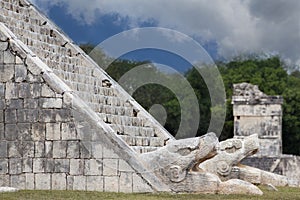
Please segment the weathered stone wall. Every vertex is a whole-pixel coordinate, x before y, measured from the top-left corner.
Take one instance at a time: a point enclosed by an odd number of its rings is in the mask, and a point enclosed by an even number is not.
[[[286,176],[290,180],[294,180],[299,181],[300,179],[300,158],[299,156],[287,155],[281,155],[283,156],[273,157],[274,156],[266,157],[249,157],[243,160],[242,163],[246,165],[251,166],[267,171]]]
[[[158,122],[139,105],[117,84],[101,69],[89,58],[68,38],[48,19],[40,13],[29,3],[23,0],[0,0],[0,22],[2,22],[25,44],[45,63],[53,70],[55,74],[59,77],[79,95],[118,135],[138,152],[141,153],[152,151],[166,144],[163,142],[169,138],[174,139]],[[102,82],[109,81],[112,85],[108,86]]]
[[[234,85],[234,95],[232,98],[233,107],[234,123],[234,136],[240,138],[257,133],[260,139],[260,147],[259,152],[254,156],[280,156],[282,153],[282,108],[281,106],[283,102],[282,97],[276,96],[268,96],[259,91],[257,86],[245,83],[243,83]]]
[[[234,96],[232,97],[234,121],[234,135],[236,138],[240,138],[257,133],[259,137],[259,152],[252,156],[244,159],[241,164],[243,164],[258,168],[267,171],[282,175],[287,176],[290,181],[294,180],[299,181],[300,179],[300,156],[286,155],[282,154],[282,107],[283,99],[279,96],[268,96],[260,91],[257,86],[246,83],[234,84]]]
[[[21,189],[64,190],[92,190],[114,192],[150,192],[154,190],[150,182],[156,178],[148,174],[142,175],[142,168],[134,158],[134,154],[121,141],[117,144],[119,138],[112,138],[104,122],[91,121],[95,118],[90,114],[86,117],[88,108],[84,108],[84,103],[76,102],[81,100],[74,97],[71,90],[40,60],[30,52],[22,42],[15,40],[15,36],[0,23],[0,155],[0,186],[9,186]],[[121,149],[116,145],[123,145]],[[126,162],[120,155],[127,159]],[[144,177],[148,178],[147,182]]]

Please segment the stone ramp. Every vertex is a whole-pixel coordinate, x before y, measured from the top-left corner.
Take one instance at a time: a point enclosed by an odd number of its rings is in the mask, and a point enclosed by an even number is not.
[[[87,103],[103,120],[107,124],[114,130],[116,134],[135,150],[140,153],[150,152],[160,147],[165,145],[165,141],[173,138],[168,132],[129,95],[76,45],[52,22],[27,1],[23,0],[1,0],[0,19],[13,33],[47,65],[51,68],[56,75],[68,85],[71,89],[77,93],[79,97]]]
[[[143,153],[153,151],[164,145],[166,140],[174,139],[163,127],[78,47],[67,37],[48,19],[28,2],[23,0],[0,0],[0,9],[0,98],[0,186],[9,186],[21,189],[90,190],[113,192],[139,192],[170,191],[169,187],[152,173],[148,171],[138,157],[138,153]]]
[[[8,186],[20,189],[59,190],[81,190],[115,192],[140,192],[169,191],[168,187],[161,182],[155,175],[147,170],[138,158],[138,154],[116,135],[114,131],[68,86],[21,41],[2,23],[0,23],[0,105],[0,186]]]

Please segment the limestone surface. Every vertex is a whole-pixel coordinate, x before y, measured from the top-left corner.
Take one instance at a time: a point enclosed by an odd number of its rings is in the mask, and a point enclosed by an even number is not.
[[[231,180],[223,183],[218,176],[210,171],[201,170],[198,166],[215,158],[223,155],[216,151],[217,147],[220,146],[217,138],[214,133],[209,133],[201,137],[185,139],[169,142],[166,146],[159,149],[154,152],[147,153],[140,156],[145,163],[147,163],[148,168],[158,176],[162,178],[165,183],[170,186],[173,192],[204,193],[206,193],[239,194],[237,193],[248,194],[261,195],[262,193],[260,189],[248,182],[236,179]],[[232,165],[234,161],[242,158],[250,154],[253,150],[257,150],[257,145],[249,138],[244,147],[240,141],[241,140],[236,140],[241,143],[234,142],[231,139],[228,143],[234,143],[234,147],[237,146],[237,149],[243,148],[238,156],[228,155],[224,158],[224,162],[228,160],[227,165]],[[218,163],[213,162],[209,167],[212,167]],[[229,146],[224,145],[224,150],[229,148]]]
[[[258,136],[255,134],[244,138],[243,140],[234,138],[230,139],[220,142],[218,150],[216,156],[203,162],[198,165],[199,168],[211,173],[216,174],[222,179],[220,180],[226,180],[230,179],[230,176],[232,172],[232,168],[238,164],[239,164],[242,159],[249,156],[254,154],[258,151],[259,145]]]
[[[221,142],[217,151],[217,155],[212,158],[207,160],[203,162],[198,165],[199,169],[215,174],[223,181],[235,179],[239,179],[244,181],[258,185],[261,184],[266,185],[271,184],[275,186],[298,186],[300,184],[289,181],[287,177],[255,168],[240,164],[243,159],[256,153],[259,149],[259,142],[257,134],[254,134],[243,139],[239,139],[235,138],[226,140]]]
[[[223,182],[220,183],[219,190],[219,194],[247,194],[258,195],[262,195],[263,193],[259,188],[252,184],[248,182],[242,180],[236,179],[230,179],[230,180]]]

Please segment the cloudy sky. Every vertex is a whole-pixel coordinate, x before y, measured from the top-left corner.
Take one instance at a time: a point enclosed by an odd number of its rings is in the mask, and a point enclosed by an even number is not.
[[[176,30],[188,35],[199,42],[211,55],[214,59],[223,58],[229,59],[241,54],[256,53],[278,54],[283,57],[293,65],[300,65],[300,0],[190,0],[105,0],[30,0],[43,11],[56,23],[77,43],[88,42],[97,43],[101,42],[109,37],[122,31],[137,27],[155,26],[169,28]]]

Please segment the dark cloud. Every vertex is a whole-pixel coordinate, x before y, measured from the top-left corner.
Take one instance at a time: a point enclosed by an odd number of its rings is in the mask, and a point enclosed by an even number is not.
[[[229,58],[241,54],[260,52],[264,52],[277,53],[283,56],[292,63],[296,63],[300,66],[300,0],[196,0],[189,0],[185,1],[179,0],[125,0],[91,0],[87,4],[85,0],[31,0],[42,9],[46,10],[51,6],[60,4],[65,6],[69,14],[82,23],[92,24],[103,15],[110,14],[118,14],[121,18],[125,17],[131,20],[127,27],[137,27],[143,22],[149,20],[155,20],[160,27],[172,28],[199,39],[203,43],[209,41],[216,41],[218,48],[217,52],[220,56]]]

